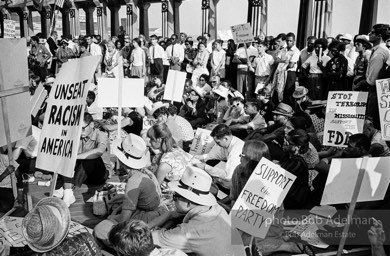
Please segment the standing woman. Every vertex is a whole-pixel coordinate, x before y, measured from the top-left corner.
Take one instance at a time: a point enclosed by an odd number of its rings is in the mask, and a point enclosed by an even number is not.
[[[330,43],[328,47],[329,51],[332,56],[332,58],[328,61],[326,65],[321,62],[322,61],[318,62],[318,66],[323,70],[327,79],[327,85],[329,86],[328,91],[347,91],[348,89],[347,77],[348,65],[348,61],[342,53],[345,49],[345,44],[340,42],[335,41],[335,42]],[[322,68],[325,66],[325,69]]]
[[[193,47],[193,41],[190,41],[186,40],[185,43],[185,55],[184,60],[182,64],[182,69],[186,71],[187,73],[187,78],[191,79],[194,68],[193,63],[193,62],[197,54],[196,48],[195,50]]]
[[[196,84],[200,75],[204,74],[209,75],[209,71],[207,69],[207,65],[210,53],[207,51],[205,43],[201,41],[198,45],[198,52],[193,62],[193,64],[195,67],[191,80],[192,80],[194,84]]]
[[[105,72],[107,76],[119,77],[119,58],[121,58],[121,55],[119,51],[117,50],[116,50],[114,42],[110,41],[107,44],[107,51],[104,58],[104,63],[106,67],[106,68]]]
[[[133,45],[134,49],[131,54],[130,59],[130,75],[131,77],[140,78],[144,78],[146,75],[146,55],[144,50],[140,47],[141,43],[140,39],[138,38],[134,38],[133,41]]]
[[[118,39],[115,43],[116,49],[119,51],[121,51],[124,46],[123,43],[123,41],[119,40]]]
[[[57,58],[58,68],[61,68],[62,64],[68,61],[69,59],[74,58],[76,57],[74,52],[68,46],[68,42],[64,39],[62,39],[60,43],[60,48],[58,48],[57,53]]]

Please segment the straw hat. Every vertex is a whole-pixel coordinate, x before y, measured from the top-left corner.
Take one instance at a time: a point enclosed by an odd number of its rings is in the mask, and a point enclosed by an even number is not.
[[[308,92],[308,89],[302,86],[297,86],[295,89],[295,90],[292,96],[294,98],[301,98],[305,96]]]
[[[140,137],[134,134],[130,133],[129,135],[122,140],[117,140],[113,142],[112,147],[114,153],[122,163],[131,168],[136,169],[140,169],[145,167],[147,163],[147,159],[146,155],[147,149],[145,141]]]
[[[274,111],[271,111],[275,114],[283,115],[285,116],[292,117],[293,113],[293,109],[288,105],[284,103],[279,103],[279,104]]]
[[[367,49],[371,49],[372,48],[372,44],[369,41],[369,36],[365,35],[358,35],[356,38],[355,42],[359,42],[363,44]]]
[[[342,40],[347,40],[352,41],[353,39],[352,35],[347,33],[347,34],[344,35],[339,38]]]
[[[220,96],[226,99],[227,99],[227,98],[229,94],[229,90],[223,86],[219,86],[214,88],[213,88],[212,92],[219,95]]]
[[[162,107],[166,107],[167,108],[169,107],[169,103],[164,103],[160,101],[159,101],[157,102],[156,102],[152,104],[151,115],[153,115],[156,110]]]
[[[53,249],[62,242],[67,235],[71,219],[69,209],[63,200],[53,197],[47,197],[40,200],[37,204],[24,218],[22,224],[22,232],[28,245],[33,251],[43,253]]]
[[[216,198],[210,193],[211,183],[212,185],[212,180],[211,176],[201,169],[193,166],[187,166],[180,181],[175,181],[167,183],[171,190],[179,194],[185,198],[197,204],[207,206],[211,206],[217,204]]]

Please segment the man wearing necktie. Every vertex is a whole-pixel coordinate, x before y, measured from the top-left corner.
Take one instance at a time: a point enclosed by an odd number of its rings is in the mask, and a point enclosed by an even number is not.
[[[171,40],[171,45],[168,46],[166,50],[166,52],[170,65],[170,69],[175,70],[181,70],[181,63],[183,62],[184,58],[184,48],[178,45],[177,44],[177,35],[173,34],[172,33]]]
[[[150,71],[152,76],[156,76],[157,77],[161,80],[163,80],[163,58],[165,57],[165,53],[163,48],[158,44],[157,36],[155,35],[151,35],[150,38],[152,45],[149,49],[150,63]]]

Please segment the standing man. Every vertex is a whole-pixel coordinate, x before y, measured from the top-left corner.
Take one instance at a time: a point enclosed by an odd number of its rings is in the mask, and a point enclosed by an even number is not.
[[[39,44],[39,40],[37,36],[32,36],[30,41],[31,43],[31,49],[28,56],[29,62],[35,75],[39,76],[40,77],[40,81],[43,82],[46,80],[47,72],[47,61],[50,59],[51,55],[49,51],[44,45],[45,44]]]
[[[386,46],[385,42],[390,38],[390,26],[386,24],[375,24],[372,30],[369,34],[369,41],[373,44],[372,53],[370,58],[368,64],[366,75],[366,79],[358,83],[357,88],[363,88],[367,86],[369,89],[368,99],[367,102],[366,115],[373,118],[373,123],[375,128],[380,129],[380,123],[378,106],[376,86],[376,80],[384,77],[380,77],[380,72],[385,64],[390,65],[390,50]]]
[[[100,60],[97,67],[95,74],[96,77],[100,77],[101,75],[101,68],[102,58],[103,52],[102,54],[102,49],[99,45],[94,42],[93,43],[93,39],[92,35],[88,35],[84,38],[87,40],[88,46],[87,51],[89,51],[90,52],[92,56],[100,56]]]
[[[187,39],[187,34],[183,32],[181,32],[180,35],[180,45],[182,45],[185,50],[186,48],[185,43]]]
[[[176,34],[172,34],[171,37],[171,45],[169,45],[166,49],[166,54],[169,61],[170,67],[170,69],[180,71],[181,69],[181,63],[183,62],[184,58],[184,48],[177,44],[177,36]]]
[[[164,50],[158,43],[158,39],[156,35],[151,35],[150,38],[152,46],[149,49],[150,63],[150,71],[152,76],[156,76],[161,80],[163,80],[163,73],[164,69],[163,64],[163,59],[165,58],[165,54]]]
[[[49,45],[49,49],[51,54],[53,57],[52,62],[51,60],[51,65],[49,69],[49,73],[52,75],[54,75],[56,66],[56,53],[58,48],[57,41],[58,35],[56,31],[51,31],[50,37],[47,40],[47,44]]]
[[[287,75],[283,91],[283,102],[288,104],[292,102],[291,97],[295,89],[296,74],[297,68],[297,63],[299,59],[300,55],[300,51],[295,45],[295,34],[291,32],[286,35],[286,43],[287,47],[282,49],[280,53],[277,56],[276,63],[278,63],[278,69],[282,64],[283,69],[287,71]],[[282,93],[281,91],[278,93]]]

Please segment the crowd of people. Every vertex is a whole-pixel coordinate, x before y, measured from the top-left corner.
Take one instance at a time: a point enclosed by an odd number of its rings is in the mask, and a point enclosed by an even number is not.
[[[376,24],[368,35],[341,35],[325,38],[308,37],[306,47],[300,50],[295,46],[295,33],[280,34],[275,37],[256,38],[253,43],[236,45],[233,40],[224,41],[211,39],[207,33],[194,39],[183,33],[165,39],[152,34],[148,40],[142,35],[132,39],[121,29],[120,33],[109,40],[101,40],[100,34],[58,39],[57,33],[53,31],[47,40],[38,35],[30,37],[28,52],[31,88],[42,86],[49,92],[52,84],[63,63],[75,59],[98,54],[101,58],[88,93],[74,178],[59,176],[54,194],[69,207],[76,201],[73,191],[83,184],[101,185],[115,173],[126,177],[125,197],[118,207],[110,209],[108,217],[94,228],[94,235],[101,245],[116,251],[117,255],[240,255],[268,255],[275,252],[315,254],[305,241],[296,241],[285,234],[280,224],[273,224],[265,239],[253,238],[232,226],[228,214],[258,163],[263,157],[278,164],[286,170],[295,175],[296,179],[275,216],[281,218],[289,209],[309,209],[320,204],[332,158],[381,157],[390,155],[389,145],[381,136],[375,81],[382,78],[390,78],[390,25]],[[326,101],[329,91],[368,91],[366,118],[362,133],[350,135],[347,148],[325,147],[322,143],[325,119]],[[11,166],[5,155],[1,155],[1,185],[9,185],[9,173],[16,170],[18,181],[18,200],[23,200],[23,183],[35,177],[51,178],[50,173],[36,168],[37,144],[46,109],[44,104],[32,121],[37,132],[16,144],[14,148],[15,167]],[[101,109],[97,103],[97,77],[118,77],[120,72],[131,78],[143,78],[145,82],[145,104],[143,108]],[[181,102],[167,103],[162,98],[169,70],[178,70],[187,73]],[[215,143],[209,153],[193,156],[189,152],[197,128],[209,129]],[[384,236],[380,220],[369,232],[367,243],[372,242],[374,255],[385,255],[383,248]],[[384,200],[357,204],[357,209],[389,209],[389,192]],[[218,190],[228,194],[225,198],[217,199]],[[1,212],[13,201],[8,198],[8,204],[1,202]],[[121,134],[117,134],[118,118],[121,118]],[[115,166],[112,156],[116,156],[119,166]],[[337,209],[345,209],[349,205],[338,205]],[[226,166],[221,168],[218,161],[226,162]],[[169,201],[173,209],[166,206]]]

